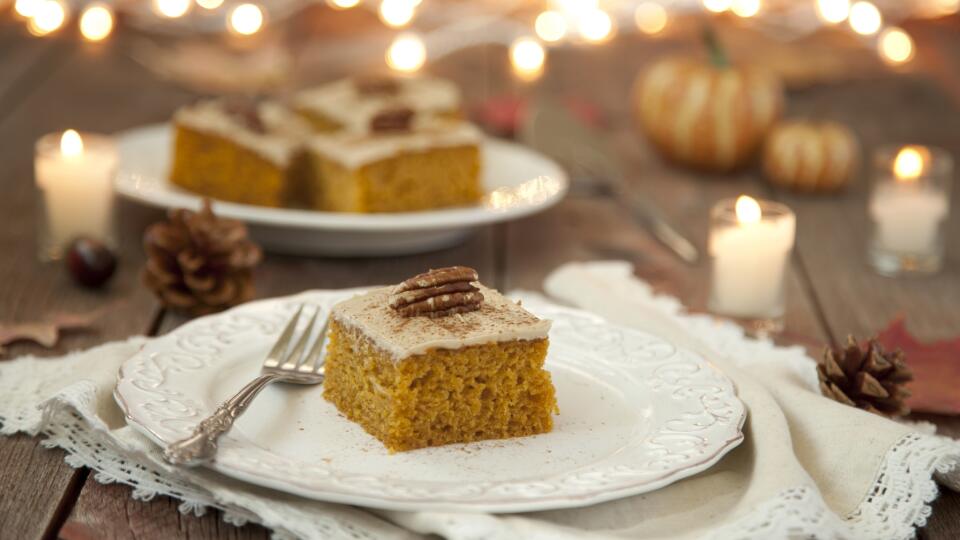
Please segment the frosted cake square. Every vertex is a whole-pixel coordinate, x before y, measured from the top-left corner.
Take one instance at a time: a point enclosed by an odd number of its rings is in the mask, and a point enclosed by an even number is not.
[[[551,431],[557,406],[550,374],[544,369],[550,321],[540,319],[496,291],[479,284],[474,269],[453,267],[423,273],[396,286],[379,288],[337,304],[332,310],[325,370],[324,397],[393,452],[456,443],[531,435]]]
[[[174,116],[173,123],[175,128],[173,156],[170,178],[171,182],[190,191],[225,201],[275,207],[294,204],[306,198],[303,190],[308,169],[301,141],[311,130],[306,121],[277,103],[269,102],[256,103],[230,99],[213,99],[182,107]]]
[[[476,204],[483,197],[480,176],[480,153],[481,133],[476,127],[464,121],[418,116],[410,109],[384,109],[371,119],[367,130],[314,135],[308,144],[312,169],[309,187],[311,207],[328,211],[369,213],[413,211]]]

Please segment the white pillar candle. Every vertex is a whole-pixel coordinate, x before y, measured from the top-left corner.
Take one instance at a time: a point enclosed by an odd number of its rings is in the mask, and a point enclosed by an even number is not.
[[[795,236],[795,216],[787,207],[770,201],[758,201],[742,195],[735,203],[730,200],[721,201],[714,210],[709,245],[713,265],[710,309],[717,313],[743,318],[758,319],[778,318],[784,314],[784,279]]]
[[[49,257],[58,257],[68,242],[79,236],[88,236],[104,242],[112,241],[113,182],[118,160],[118,152],[111,138],[102,135],[80,134],[73,130],[68,130],[62,134],[49,134],[37,141],[35,152],[35,175],[37,184],[42,193],[45,210],[47,233],[43,248]]]
[[[930,167],[931,154],[925,147],[905,146],[899,150],[888,174],[882,174],[877,180],[869,202],[869,213],[876,225],[876,241],[881,249],[903,254],[924,254],[936,249],[941,222],[947,217],[949,210],[948,192],[942,187],[924,180]]]

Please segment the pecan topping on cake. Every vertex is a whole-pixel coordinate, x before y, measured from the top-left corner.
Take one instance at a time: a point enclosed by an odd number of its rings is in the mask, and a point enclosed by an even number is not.
[[[382,110],[373,117],[370,122],[370,130],[373,132],[386,132],[409,131],[411,128],[413,118],[415,113],[412,109],[405,107],[396,107]]]
[[[476,270],[467,267],[456,266],[428,271],[406,280],[395,288],[388,304],[403,317],[423,316],[434,318],[479,310],[483,301],[483,296],[473,283],[479,279]]]
[[[358,94],[363,95],[395,95],[399,93],[400,89],[400,82],[395,78],[384,75],[369,75],[365,76],[360,76],[353,79],[354,87]]]
[[[225,100],[223,107],[224,111],[238,120],[246,127],[255,133],[262,134],[266,133],[266,127],[260,114],[258,101],[241,97],[230,97]]]

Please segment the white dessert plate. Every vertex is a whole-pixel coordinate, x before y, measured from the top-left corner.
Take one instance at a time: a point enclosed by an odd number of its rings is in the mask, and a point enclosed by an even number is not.
[[[517,219],[547,209],[562,199],[568,188],[568,179],[561,167],[552,160],[521,145],[489,138],[484,141],[482,153],[482,181],[487,193],[480,205],[468,207],[418,212],[382,214],[360,214],[263,207],[218,201],[214,208],[219,215],[242,220],[250,226],[252,235],[267,249],[278,252],[343,256],[383,256],[423,252],[451,246],[465,239],[471,231],[480,226]],[[118,135],[121,162],[114,186],[120,195],[153,206],[168,208],[200,208],[201,197],[168,182],[172,131],[168,123],[128,130]]]
[[[393,454],[322,398],[322,388],[277,384],[267,388],[220,441],[220,450],[211,467],[225,475],[308,498],[382,509],[493,512],[521,512],[585,506],[654,490],[708,468],[743,440],[745,409],[729,379],[701,357],[654,336],[610,324],[592,314],[529,300],[523,304],[536,314],[553,320],[547,364],[557,391],[560,412],[551,433],[527,437],[443,446]],[[357,291],[311,291],[296,296],[254,302],[224,313],[197,319],[150,343],[121,367],[115,398],[133,426],[162,446],[184,437],[221,402],[258,373],[260,363],[294,308],[305,301],[325,310]]]

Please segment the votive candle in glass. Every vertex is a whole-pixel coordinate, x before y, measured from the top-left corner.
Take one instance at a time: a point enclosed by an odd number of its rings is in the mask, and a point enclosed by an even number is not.
[[[55,260],[61,258],[68,243],[76,237],[85,236],[113,245],[114,198],[113,183],[118,161],[118,151],[112,139],[106,136],[68,130],[62,133],[48,134],[39,139],[35,146],[35,173],[36,183],[41,195],[41,228],[39,251],[41,260]]]
[[[782,331],[785,309],[785,294],[786,274],[795,240],[796,224],[795,214],[785,205],[771,201],[756,200],[748,196],[742,196],[736,199],[721,200],[712,208],[710,225],[709,250],[712,266],[711,292],[708,307],[714,313],[741,319],[754,334],[767,334]]]
[[[869,214],[873,224],[873,232],[869,248],[869,260],[878,273],[885,275],[927,274],[936,272],[942,267],[945,241],[943,225],[949,213],[953,160],[945,150],[929,146],[910,145],[899,147],[887,146],[878,149],[874,156],[873,184],[869,200]]]

